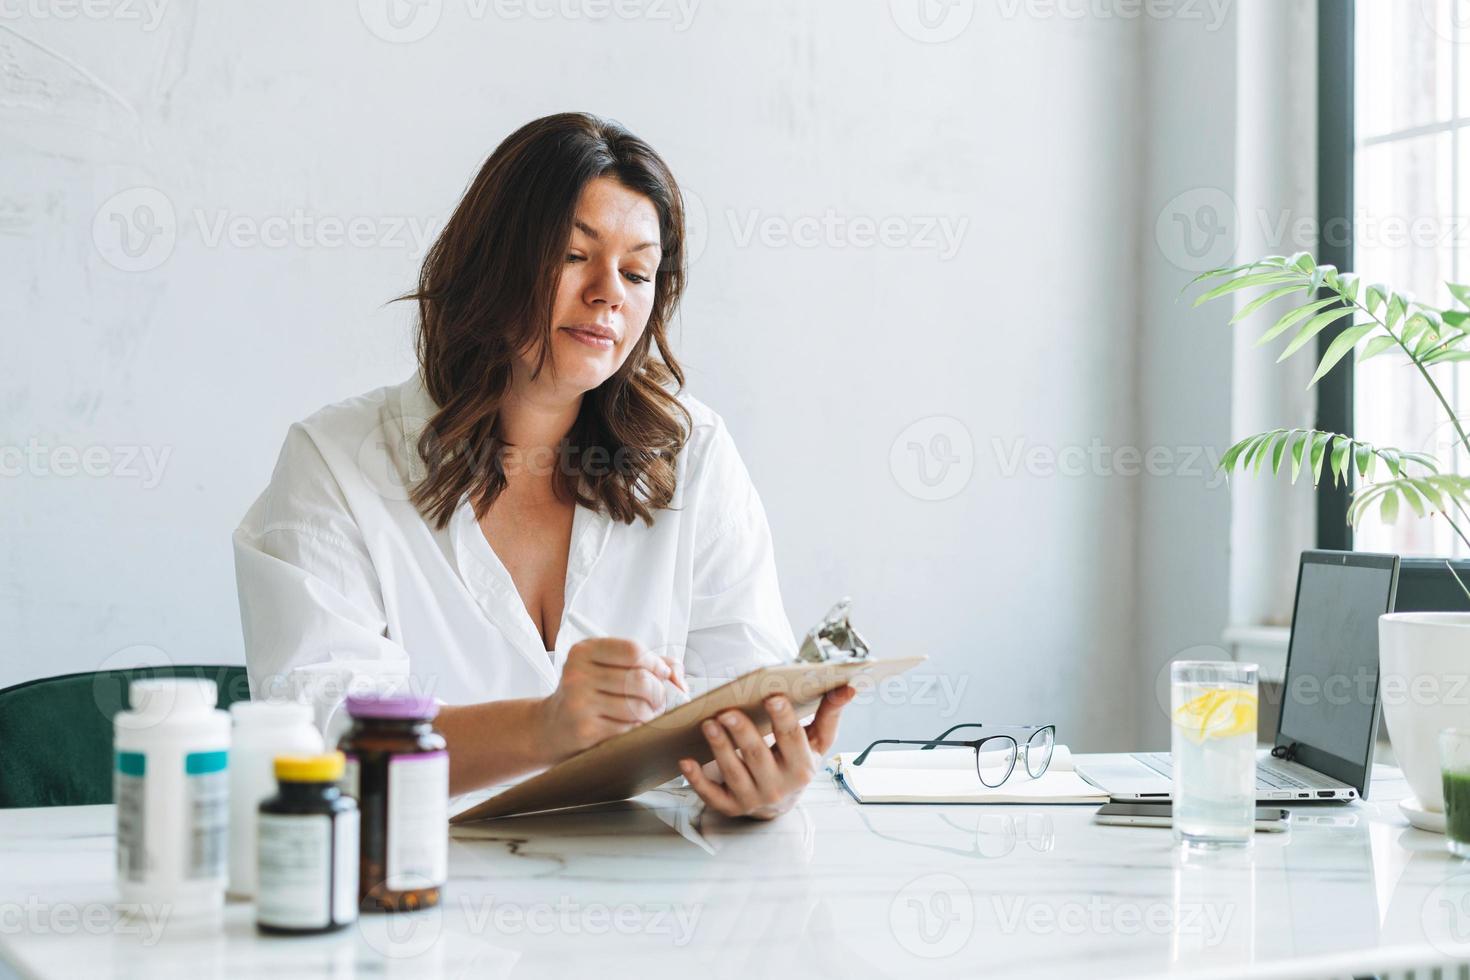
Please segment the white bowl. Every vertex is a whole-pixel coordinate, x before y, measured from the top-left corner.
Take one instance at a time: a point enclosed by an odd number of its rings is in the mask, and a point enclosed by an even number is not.
[[[1422,807],[1429,812],[1443,812],[1443,794],[1437,736],[1445,728],[1470,728],[1470,613],[1413,612],[1386,614],[1379,618],[1380,654],[1380,694],[1383,704],[1383,714],[1398,765]]]

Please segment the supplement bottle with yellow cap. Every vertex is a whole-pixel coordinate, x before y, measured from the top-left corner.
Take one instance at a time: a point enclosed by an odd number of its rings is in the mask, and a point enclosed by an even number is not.
[[[312,756],[278,756],[273,765],[280,792],[260,804],[258,819],[258,883],[255,914],[259,930],[270,933],[320,933],[340,929],[356,920],[358,903],[359,815],[355,801],[341,793],[338,783],[343,773],[344,759],[340,751]]]

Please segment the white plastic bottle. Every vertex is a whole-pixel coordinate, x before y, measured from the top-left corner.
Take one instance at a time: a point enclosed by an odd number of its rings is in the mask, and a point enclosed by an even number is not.
[[[146,905],[178,917],[216,912],[222,905],[227,873],[229,724],[228,713],[216,709],[216,685],[212,680],[161,678],[135,681],[130,686],[131,709],[115,716],[114,798],[117,805],[117,875],[120,900],[126,906]]]
[[[260,802],[276,794],[277,786],[273,760],[278,756],[316,756],[324,752],[323,738],[313,723],[313,712],[309,705],[287,701],[251,701],[234,703],[229,710],[234,726],[230,765],[229,895],[243,898],[253,898],[257,888],[257,812]]]

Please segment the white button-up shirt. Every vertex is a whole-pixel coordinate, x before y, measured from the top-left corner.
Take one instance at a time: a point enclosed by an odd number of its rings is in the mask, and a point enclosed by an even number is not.
[[[547,651],[508,571],[488,543],[466,498],[442,530],[433,528],[407,498],[425,470],[416,443],[435,407],[418,377],[325,408],[290,428],[270,483],[248,512],[233,537],[248,672],[256,697],[290,695],[311,699],[324,729],[349,690],[404,685],[452,705],[552,694],[571,645],[591,636],[634,639],[656,654],[681,659],[695,692],[761,665],[789,660],[797,648],[780,596],[768,522],[757,492],[721,418],[695,398],[679,396],[694,420],[690,437],[677,459],[677,488],[670,508],[656,512],[653,524],[623,524],[578,504],[574,515],[561,621],[553,651]]]

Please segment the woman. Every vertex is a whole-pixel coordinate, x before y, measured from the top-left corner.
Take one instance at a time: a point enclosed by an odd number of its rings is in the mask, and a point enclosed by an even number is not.
[[[796,646],[780,598],[768,524],[759,497],[720,417],[687,394],[666,334],[685,281],[681,195],[667,166],[649,146],[616,124],[570,112],[535,120],[507,138],[487,160],[427,257],[413,298],[419,306],[418,374],[406,382],[330,406],[291,428],[269,485],[233,538],[248,663],[256,696],[283,684],[308,691],[326,728],[348,687],[396,678],[445,702],[437,723],[450,747],[452,793],[515,779],[652,718],[683,691],[790,658]],[[706,804],[722,814],[770,818],[790,807],[831,744],[851,688],[829,694],[805,730],[784,698],[767,703],[776,734],[769,747],[746,715],[730,711],[703,727],[716,761],[703,769],[683,759],[683,773]]]

